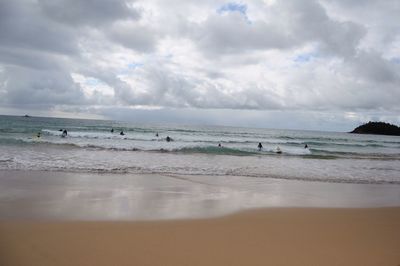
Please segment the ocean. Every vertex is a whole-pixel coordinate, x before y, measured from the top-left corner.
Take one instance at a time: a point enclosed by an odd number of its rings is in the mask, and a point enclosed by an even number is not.
[[[361,135],[339,132],[331,132],[287,130],[217,126],[140,124],[114,121],[10,116],[0,116],[0,170],[27,170],[95,173],[142,174],[155,174],[179,176],[197,175],[204,176],[245,177],[345,183],[390,184],[400,184],[400,137],[393,136]],[[257,148],[258,143],[262,143],[263,147],[261,151]],[[64,129],[68,132],[66,137],[61,136]],[[168,135],[172,140],[166,141]],[[119,135],[122,130],[125,135]],[[279,147],[282,153],[277,153]]]

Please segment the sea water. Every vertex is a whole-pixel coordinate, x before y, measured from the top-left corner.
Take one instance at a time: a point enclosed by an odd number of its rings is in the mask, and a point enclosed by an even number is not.
[[[346,183],[400,184],[400,136],[359,135],[342,132],[329,132],[230,127],[217,126],[140,124],[114,121],[8,116],[0,116],[0,170],[28,170],[103,173],[153,174],[181,176],[195,175],[200,176],[248,177]],[[62,132],[65,128],[69,134],[62,138]],[[263,148],[258,151],[257,144],[262,142]],[[173,141],[166,141],[168,135]],[[283,152],[277,154],[278,148]]]

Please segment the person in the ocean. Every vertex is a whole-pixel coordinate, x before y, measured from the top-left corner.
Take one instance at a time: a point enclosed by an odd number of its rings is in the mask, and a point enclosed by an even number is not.
[[[158,132],[154,135],[157,137],[159,137],[159,133]]]
[[[115,132],[114,131],[113,127],[111,130],[111,133]]]
[[[124,135],[126,134],[122,131],[121,130],[120,135]]]
[[[168,135],[166,138],[167,143],[168,142],[172,141],[172,140]]]
[[[257,146],[259,151],[261,151],[263,147],[261,143],[259,143],[258,146]]]
[[[65,138],[68,134],[66,129],[64,129],[62,133],[61,137]]]
[[[37,138],[40,138],[41,136],[41,132],[38,132],[37,134]]]
[[[306,143],[304,147],[306,150],[308,147],[308,145]]]
[[[222,147],[221,142],[220,144],[219,142],[218,147]]]

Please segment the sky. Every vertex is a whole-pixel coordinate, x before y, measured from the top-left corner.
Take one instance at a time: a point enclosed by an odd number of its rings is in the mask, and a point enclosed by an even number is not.
[[[348,131],[361,123],[372,121],[384,121],[400,125],[400,0],[250,0],[246,1],[188,0],[0,0],[0,114],[31,115],[122,120],[136,122],[202,124],[315,130]]]

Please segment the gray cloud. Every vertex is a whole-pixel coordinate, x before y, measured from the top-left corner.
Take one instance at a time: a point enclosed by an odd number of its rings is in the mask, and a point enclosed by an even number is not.
[[[125,47],[129,49],[129,48],[137,51],[144,52],[150,52],[154,51],[157,42],[158,34],[148,27],[140,26],[136,24],[131,24],[117,23],[108,29],[107,34],[111,40],[113,40],[119,43]]]
[[[60,25],[56,25],[43,16],[37,6],[31,1],[26,0],[4,1],[4,0],[0,2],[0,46],[30,50],[34,50],[47,51],[52,53],[75,54],[78,52],[76,40],[77,39],[72,30],[67,27]]]
[[[3,84],[2,89],[4,96],[3,103],[11,105],[22,106],[26,105],[51,106],[59,104],[81,104],[85,103],[85,98],[78,84],[75,83],[70,76],[65,74],[65,72],[56,70],[38,71],[31,69],[16,67],[7,67],[3,72],[1,84]]]
[[[359,42],[366,32],[365,28],[356,23],[347,21],[341,22],[331,19],[327,14],[323,6],[315,1],[279,1],[269,10],[264,10],[268,15],[268,22],[259,19],[248,21],[248,17],[238,12],[233,12],[223,15],[215,13],[209,16],[205,21],[198,24],[193,24],[192,27],[187,29],[200,46],[205,53],[214,56],[223,53],[242,53],[249,50],[282,49],[292,48],[313,42],[317,42],[322,52],[326,52],[337,56],[341,56],[345,57],[354,55]]]
[[[381,54],[374,51],[371,52],[361,52],[355,57],[350,59],[348,63],[352,67],[354,71],[353,73],[358,76],[362,75],[361,76],[369,80],[370,82],[386,84],[391,84],[395,85],[400,83],[400,65],[383,58]]]
[[[138,70],[137,77],[141,80],[140,87],[131,86],[126,82],[108,72],[96,73],[89,71],[87,75],[92,76],[104,82],[114,89],[116,102],[125,105],[135,106],[136,105],[165,106],[180,108],[200,108],[204,109],[209,108],[219,109],[223,108],[234,109],[275,109],[282,107],[279,102],[279,96],[256,85],[252,84],[244,88],[230,92],[226,91],[226,87],[222,83],[215,80],[199,78],[192,75],[178,75],[166,67],[159,65],[150,65]]]
[[[140,26],[135,22],[140,19],[140,12],[134,6],[135,0],[88,0],[84,1],[76,0],[38,0],[38,6],[42,11],[44,15],[60,24],[75,27],[90,27],[99,30],[110,40],[120,44],[128,48],[144,52],[152,51],[156,42],[156,36],[154,32],[150,32],[150,28]],[[84,29],[80,29],[80,36],[84,39],[86,34]]]
[[[36,69],[41,69],[45,71],[51,69],[55,69],[55,68],[59,69],[62,61],[57,54],[50,54],[46,52],[38,51],[34,51],[25,49],[21,49],[8,47],[0,47],[0,59],[2,64],[10,66],[17,66]]]
[[[111,23],[116,20],[131,19],[137,19],[141,14],[131,6],[132,1],[120,0],[87,0],[83,1],[77,0],[38,0],[39,8],[49,17],[63,23],[75,25],[88,25],[96,27],[106,24]]]
[[[362,25],[349,21],[338,21],[329,17],[323,6],[316,1],[281,1],[277,8],[285,17],[285,18],[289,20],[289,26],[291,34],[296,36],[300,40],[308,42],[317,41],[320,45],[323,51],[331,52],[335,55],[346,57],[354,55],[359,42],[366,32],[366,30]]]
[[[79,60],[82,54],[81,45],[82,38],[93,35],[87,30],[73,28],[72,26],[96,26],[110,24],[115,20],[126,19],[138,19],[139,13],[124,1],[41,1],[17,0],[15,1],[0,1],[0,62],[0,66],[3,66],[2,75],[2,104],[24,107],[29,106],[36,106],[42,108],[46,106],[53,106],[61,104],[77,105],[101,102],[110,102],[102,100],[101,93],[93,93],[93,99],[86,99],[83,92],[78,83],[73,82],[71,74],[79,63],[72,60]]]
[[[290,36],[285,36],[285,34],[273,26],[261,21],[257,21],[250,24],[246,20],[241,14],[235,13],[222,16],[217,14],[213,14],[204,22],[198,25],[193,25],[193,37],[201,47],[203,51],[207,53],[211,56],[227,53],[235,53],[257,49],[262,49],[287,48],[296,45],[295,40]]]

